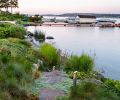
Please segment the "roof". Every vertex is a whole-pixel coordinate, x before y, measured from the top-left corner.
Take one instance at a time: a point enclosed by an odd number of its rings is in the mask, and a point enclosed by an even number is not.
[[[99,22],[110,22],[115,23],[116,21],[117,20],[105,19],[100,19],[96,21]]]
[[[83,18],[97,18],[95,16],[89,15],[78,15],[78,17]]]

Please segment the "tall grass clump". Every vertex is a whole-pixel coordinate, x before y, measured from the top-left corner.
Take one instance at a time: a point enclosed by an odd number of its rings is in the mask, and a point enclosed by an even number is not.
[[[24,37],[26,34],[26,29],[23,27],[19,25],[16,25],[8,23],[3,23],[1,24],[0,25],[0,39],[5,38],[14,37],[12,38],[17,38],[24,39]]]
[[[33,63],[36,63],[39,55],[36,53],[29,43],[23,40],[16,38],[9,38],[7,39],[0,39],[0,100],[2,99],[3,100],[31,100],[29,96],[28,98],[28,94],[32,94],[30,88],[31,85],[34,78],[33,65]],[[7,99],[5,98],[6,95],[9,98]]]
[[[102,85],[98,85],[94,83],[90,82],[82,82],[81,84],[75,87],[71,87],[71,91],[69,96],[68,99],[69,100],[119,100],[120,98],[120,97],[118,97],[116,93],[112,92],[111,90],[107,90],[107,88],[106,87]]]
[[[68,96],[58,97],[57,100],[119,100],[120,98],[116,93],[108,89],[103,85],[102,84],[100,85],[96,85],[98,84],[88,81],[84,81],[82,82],[76,86],[72,86],[70,90],[70,92]]]
[[[3,100],[5,99],[5,95],[8,95],[9,98],[11,98],[11,100],[17,100],[14,98],[20,98],[20,100],[27,100],[25,99],[27,96],[27,90],[23,88],[26,84],[29,84],[32,80],[31,74],[32,72],[32,63],[27,60],[26,58],[18,56],[19,57],[12,57],[11,52],[7,49],[0,49],[0,98],[4,98]]]
[[[104,82],[104,83],[107,87],[109,89],[117,93],[119,97],[120,95],[120,81],[118,80],[114,80],[107,78],[105,78],[103,82]]]
[[[84,72],[89,72],[93,70],[94,66],[94,61],[90,56],[86,54],[82,54],[80,57],[80,67],[81,65],[80,70]]]
[[[9,38],[7,39],[0,39],[0,50],[4,49],[9,51],[11,55],[11,56],[15,57],[19,56],[23,57],[27,59],[31,62],[35,63],[37,60],[39,55],[37,53],[32,47],[31,49],[31,45],[27,42],[24,40],[23,40],[16,38]]]
[[[72,71],[76,71],[76,70],[80,72],[85,72],[86,73],[92,71],[94,67],[94,61],[90,56],[86,54],[82,54],[81,56],[73,55],[66,60],[64,65],[65,67],[65,69],[67,72]]]
[[[45,64],[48,69],[52,69],[53,66],[57,66],[59,62],[59,55],[57,50],[53,45],[46,43],[44,44],[40,47],[40,55],[43,60]]]
[[[34,35],[35,39],[41,41],[45,41],[45,34],[43,32],[35,30]]]

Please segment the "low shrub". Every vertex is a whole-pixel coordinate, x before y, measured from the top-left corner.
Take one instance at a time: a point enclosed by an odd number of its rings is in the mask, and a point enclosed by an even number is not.
[[[88,82],[84,82],[79,85],[75,87],[71,87],[71,91],[69,96],[68,99],[69,100],[111,100],[109,99],[114,100],[119,100],[120,98],[120,97],[117,96],[117,94],[111,91],[106,89],[104,86],[95,84],[96,83]]]
[[[4,38],[8,38],[11,37],[23,39],[26,34],[26,32],[25,28],[21,26],[8,23],[4,23],[0,24],[0,39]]]
[[[0,13],[0,20],[5,21],[9,21],[7,20],[12,21],[17,20],[21,20],[25,18],[29,19],[28,18],[26,15],[17,13],[13,14],[9,13],[11,12],[6,12],[2,11]],[[27,21],[27,20],[26,19],[26,21]]]
[[[64,65],[65,69],[67,72],[72,71],[76,71],[76,70],[81,72],[85,72],[86,73],[92,71],[94,67],[94,61],[90,56],[86,54],[83,54],[80,56],[73,55],[66,60]]]
[[[40,71],[37,70],[33,72],[33,77],[34,79],[38,79],[39,78],[41,74]]]
[[[16,38],[8,38],[8,42],[9,41],[13,43],[21,44],[26,46],[29,47],[31,46],[30,42],[28,42],[24,40]]]
[[[107,87],[109,89],[115,92],[120,96],[120,81],[116,80],[108,79],[106,79],[105,78],[104,83]]]
[[[80,63],[81,69],[80,67],[81,71],[88,72],[92,71],[94,66],[94,61],[90,56],[86,54],[82,54],[80,57]]]
[[[18,57],[13,58],[8,52],[4,53],[5,51],[4,52],[0,51],[0,94],[3,91],[5,91],[9,93],[10,97],[14,98],[18,97],[16,98],[23,98],[22,91],[23,91],[25,90],[21,88],[24,87],[24,84],[28,84],[32,79],[31,75],[32,71],[32,65],[26,58],[18,56]],[[7,61],[4,62],[4,59],[8,59]],[[23,81],[24,79],[24,83],[23,85]],[[26,95],[28,94],[23,94]],[[7,58],[11,58],[9,59]],[[26,89],[25,91],[27,91]]]
[[[24,57],[30,61],[32,62],[36,62],[38,57],[36,56],[38,55],[34,49],[32,49],[29,43],[23,40],[22,40],[15,38],[16,39],[12,38],[8,38],[10,39],[0,39],[0,50],[3,50],[1,51],[6,50],[10,53],[11,56],[15,57],[19,56]]]
[[[34,35],[35,39],[41,41],[45,41],[45,34],[43,32],[35,30]]]
[[[7,91],[0,91],[0,100],[12,100],[12,99],[10,95]]]
[[[59,96],[55,99],[58,100],[68,100],[68,97],[66,96],[60,97],[62,96]]]
[[[40,47],[40,54],[41,58],[44,62],[45,67],[46,67],[51,70],[53,66],[56,66],[56,68],[59,62],[59,55],[57,50],[53,45],[46,43],[44,44]]]
[[[85,72],[77,72],[77,79],[81,79],[82,80],[94,77],[95,76],[94,73],[90,72],[86,74]],[[69,77],[73,79],[73,76],[74,72],[71,72],[69,75]]]

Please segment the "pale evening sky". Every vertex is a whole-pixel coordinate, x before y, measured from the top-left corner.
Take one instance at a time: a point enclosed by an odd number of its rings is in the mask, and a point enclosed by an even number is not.
[[[22,13],[39,14],[45,14],[50,13],[48,14],[54,13],[52,14],[67,13],[72,13],[76,12],[81,13],[119,13],[120,15],[120,0],[19,0],[19,8],[14,10],[17,11],[18,11]]]

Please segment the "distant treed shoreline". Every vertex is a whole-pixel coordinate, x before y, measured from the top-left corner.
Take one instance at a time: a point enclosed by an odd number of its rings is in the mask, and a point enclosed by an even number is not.
[[[68,17],[76,17],[78,15],[92,15],[98,17],[102,17],[115,18],[120,18],[120,14],[104,14],[90,13],[67,13],[63,14],[58,14],[60,15],[54,14],[42,14],[42,16],[55,16]]]

